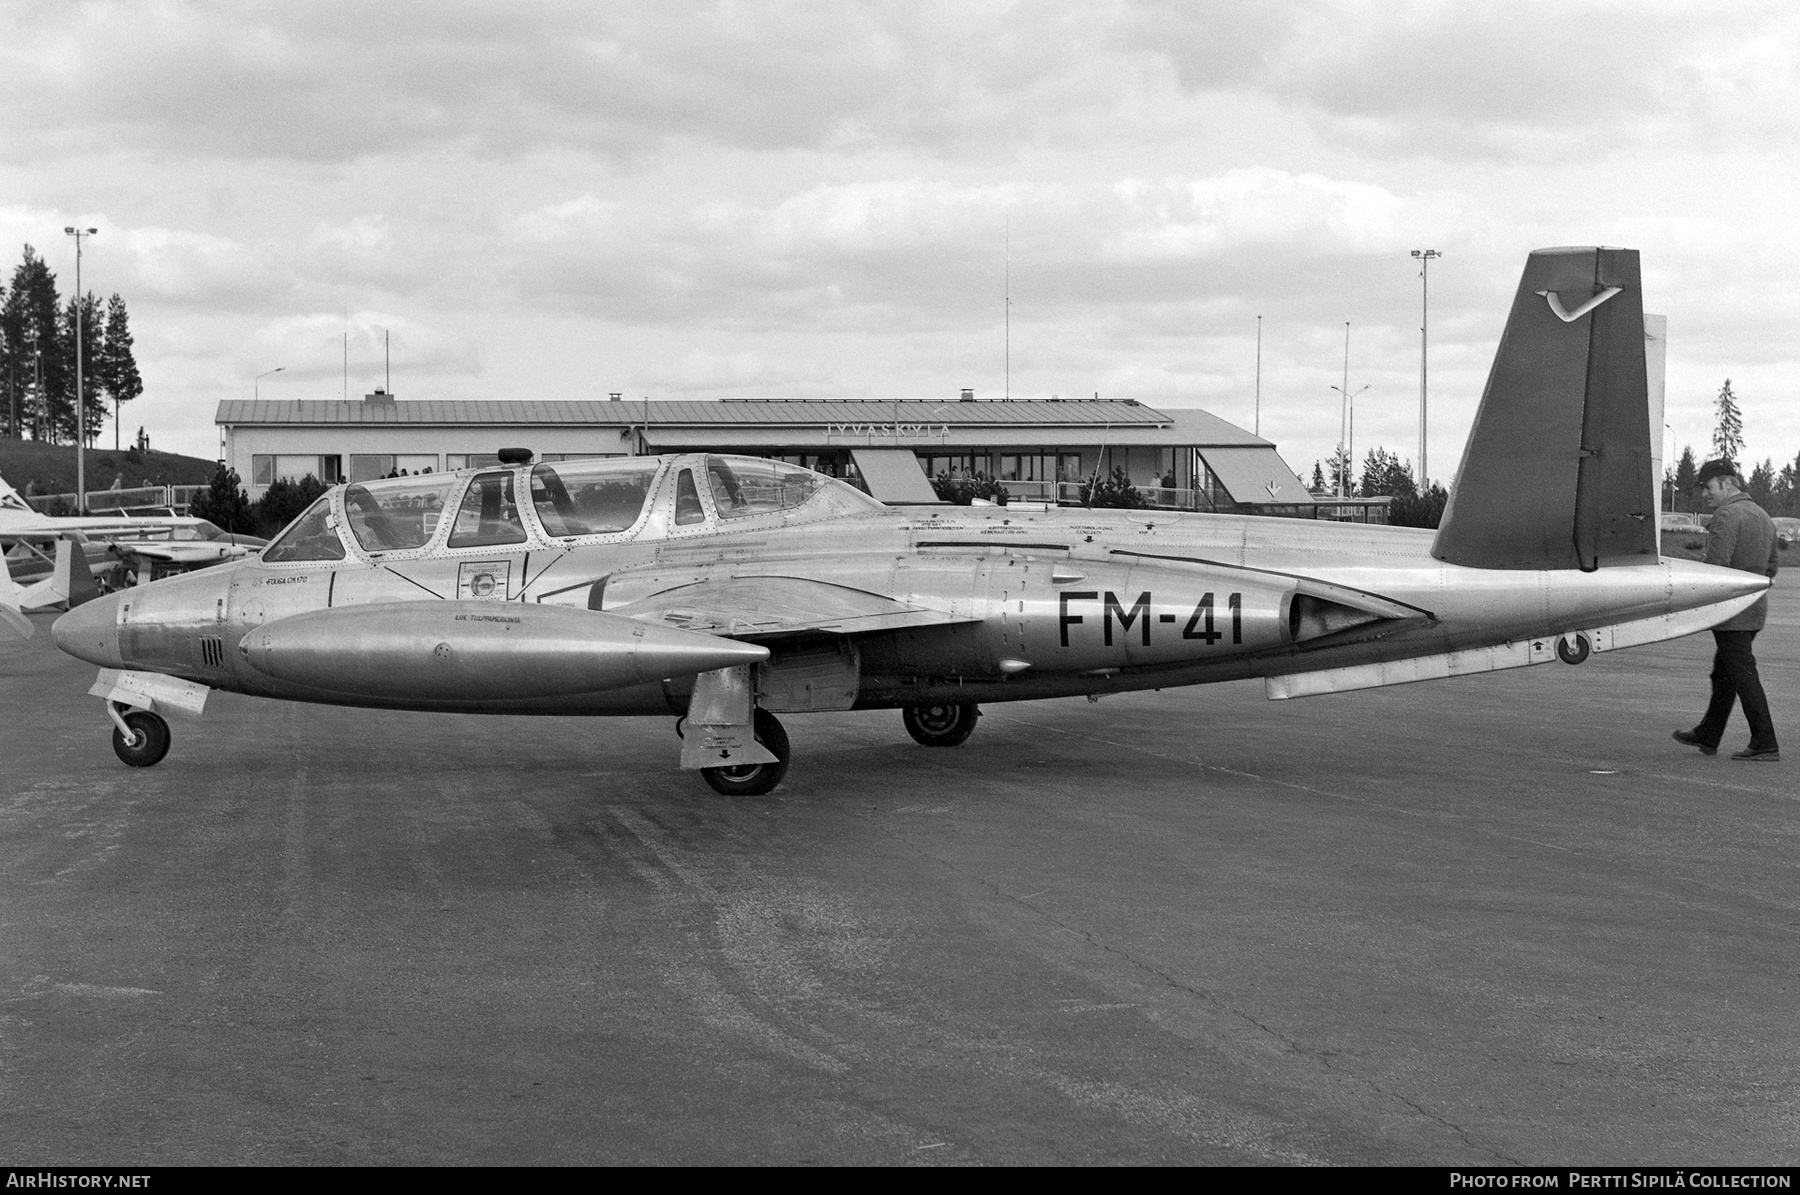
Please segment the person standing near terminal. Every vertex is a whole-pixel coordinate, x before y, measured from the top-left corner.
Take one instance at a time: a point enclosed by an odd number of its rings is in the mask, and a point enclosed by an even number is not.
[[[1753,638],[1765,623],[1769,597],[1766,592],[1752,606],[1713,628],[1716,649],[1711,676],[1711,700],[1702,721],[1691,730],[1675,730],[1672,737],[1709,755],[1716,753],[1735,702],[1741,701],[1752,734],[1747,749],[1733,753],[1732,759],[1777,762],[1780,758],[1773,722],[1752,649]],[[1695,479],[1713,516],[1707,533],[1705,563],[1763,574],[1773,579],[1779,566],[1776,530],[1769,515],[1743,492],[1735,464],[1726,459],[1705,462]]]

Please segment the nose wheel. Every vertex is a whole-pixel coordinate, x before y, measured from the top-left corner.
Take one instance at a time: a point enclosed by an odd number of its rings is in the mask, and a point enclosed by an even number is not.
[[[723,796],[753,796],[766,794],[774,789],[786,775],[791,755],[789,741],[784,728],[774,714],[759,707],[753,711],[752,732],[756,741],[777,757],[776,762],[701,769],[701,774],[709,786]]]
[[[980,714],[978,704],[909,705],[903,709],[903,721],[908,732],[915,741],[922,745],[937,747],[950,747],[959,745],[966,741],[973,732]]]
[[[150,767],[161,761],[167,754],[172,739],[168,723],[157,714],[142,710],[123,713],[114,705],[109,702],[108,710],[115,724],[112,740],[115,753],[122,762],[132,767]]]

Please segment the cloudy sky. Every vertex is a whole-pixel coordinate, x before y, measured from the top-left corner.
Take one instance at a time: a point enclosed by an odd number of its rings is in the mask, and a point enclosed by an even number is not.
[[[1395,2],[699,3],[695,2],[80,3],[13,0],[0,8],[0,266],[31,242],[72,288],[71,222],[100,228],[83,262],[86,286],[128,298],[147,390],[126,418],[162,447],[213,456],[217,400],[250,396],[258,372],[264,397],[327,398],[354,395],[382,384],[382,330],[391,334],[393,387],[402,399],[801,396],[1000,396],[1008,386],[1003,328],[1010,243],[1011,394],[1134,398],[1157,406],[1195,406],[1252,425],[1258,315],[1263,317],[1261,429],[1302,472],[1337,443],[1346,320],[1358,455],[1377,444],[1417,455],[1420,281],[1409,250],[1433,247],[1430,468],[1435,477],[1454,469],[1527,250],[1600,242],[1642,249],[1648,309],[1668,314],[1672,442],[1707,446],[1713,396],[1727,376],[1741,399],[1751,459],[1800,454],[1798,185],[1800,10],[1781,3]]]

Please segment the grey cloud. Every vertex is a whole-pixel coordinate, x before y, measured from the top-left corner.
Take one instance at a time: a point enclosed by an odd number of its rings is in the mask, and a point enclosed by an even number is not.
[[[1550,160],[1574,151],[1603,152],[1626,140],[1709,137],[1725,122],[1766,117],[1769,80],[1745,80],[1738,69],[1742,46],[1763,38],[1792,48],[1796,29],[1789,8],[1763,0],[1684,5],[1570,3],[1563,0],[1256,6],[1250,15],[1186,5],[1150,5],[1134,12],[1132,42],[1170,60],[1183,86],[1194,92],[1240,89],[1265,93],[1311,112],[1331,137],[1369,148],[1454,158],[1472,156]],[[1773,81],[1785,97],[1792,79]]]
[[[584,198],[525,215],[511,229],[505,275],[523,301],[576,309],[626,324],[679,324],[702,319],[714,327],[848,327],[884,331],[952,328],[1000,311],[1010,220],[1014,301],[1039,312],[1177,309],[1222,302],[1248,306],[1266,299],[1294,312],[1340,308],[1357,280],[1390,273],[1413,277],[1404,247],[1409,202],[1380,188],[1255,169],[1204,180],[1153,180],[1118,184],[957,186],[940,180],[902,179],[813,188],[765,206],[718,204],[650,210]]]
[[[843,4],[780,6],[685,3],[503,5],[442,1],[368,7],[297,3],[16,10],[0,28],[0,91],[14,153],[80,138],[100,145],[127,136],[152,148],[194,154],[336,161],[441,142],[506,156],[539,145],[581,145],[600,153],[632,153],[679,136],[759,149],[840,145],[873,138],[909,143],[966,136],[970,126],[1035,120],[1055,94],[1077,103],[1095,90],[1089,83],[1046,91],[1046,80],[1079,73],[1093,46],[1081,37],[1084,9],[1076,5],[1013,9]]]

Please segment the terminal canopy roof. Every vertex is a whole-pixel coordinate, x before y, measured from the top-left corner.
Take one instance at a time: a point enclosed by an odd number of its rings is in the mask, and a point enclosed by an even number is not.
[[[1201,447],[1199,455],[1238,504],[1312,504],[1314,500],[1304,483],[1291,471],[1273,447]]]
[[[852,457],[871,496],[887,504],[943,504],[921,469],[917,455],[910,449],[888,449],[854,448]]]

